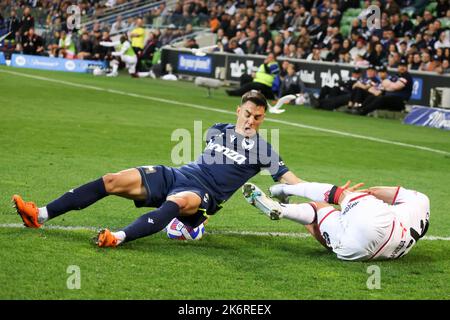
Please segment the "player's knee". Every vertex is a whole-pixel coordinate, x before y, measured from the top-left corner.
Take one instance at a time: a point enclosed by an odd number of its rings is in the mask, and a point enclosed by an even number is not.
[[[188,206],[188,201],[187,199],[183,197],[170,196],[165,200],[170,201],[171,201],[175,203],[179,206],[181,212],[185,210]]]
[[[118,180],[120,179],[119,176],[120,175],[116,173],[116,174],[109,173],[105,175],[104,174],[103,179],[104,183],[106,192],[110,194],[118,193],[120,191],[119,188],[119,184]]]

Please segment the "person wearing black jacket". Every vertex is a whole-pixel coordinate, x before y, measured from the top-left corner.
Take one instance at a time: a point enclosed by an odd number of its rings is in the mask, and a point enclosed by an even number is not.
[[[22,37],[22,42],[23,54],[32,55],[47,55],[44,48],[44,42],[42,38],[34,32],[34,28],[29,28],[26,36]]]

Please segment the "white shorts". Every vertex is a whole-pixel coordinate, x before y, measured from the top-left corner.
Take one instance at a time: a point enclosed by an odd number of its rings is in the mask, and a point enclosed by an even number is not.
[[[126,68],[127,68],[130,74],[131,74],[136,72],[137,58],[136,56],[121,55],[120,57],[122,61],[126,64]]]
[[[317,219],[320,231],[329,246],[336,254],[339,259],[346,260],[366,260],[399,258],[408,252],[417,241],[424,235],[427,230],[429,218],[429,200],[427,196],[418,192],[399,187],[392,206],[370,195],[361,193],[352,193],[345,198],[341,205],[342,212],[330,206],[317,211]]]

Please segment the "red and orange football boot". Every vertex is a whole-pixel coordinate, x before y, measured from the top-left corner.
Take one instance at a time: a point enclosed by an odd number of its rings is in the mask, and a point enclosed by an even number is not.
[[[118,239],[112,234],[110,230],[106,229],[103,229],[98,233],[96,243],[99,247],[117,247],[118,245]]]
[[[26,227],[31,228],[39,228],[43,225],[38,222],[39,210],[35,203],[31,202],[26,202],[18,195],[14,195],[12,199],[14,203],[14,207],[16,208],[17,212],[22,219]]]

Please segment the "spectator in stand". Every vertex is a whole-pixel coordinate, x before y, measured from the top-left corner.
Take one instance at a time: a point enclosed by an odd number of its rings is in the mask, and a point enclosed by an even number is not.
[[[93,41],[93,59],[96,60],[102,60],[110,61],[112,58],[112,53],[115,49],[111,47],[100,46],[100,42],[104,41],[105,42],[112,42],[112,40],[108,31],[104,31],[104,32],[95,36]]]
[[[365,40],[363,37],[359,37],[356,43],[356,46],[351,49],[349,53],[350,53],[351,56],[353,61],[356,61],[357,56],[365,56],[367,51],[366,49],[366,45]]]
[[[422,52],[421,57],[421,64],[419,68],[419,71],[433,71],[433,66],[429,52]]]
[[[450,74],[450,63],[448,59],[443,59],[440,67],[435,70],[437,72],[441,74]]]
[[[411,64],[407,67],[411,70],[419,70],[419,69],[421,66],[422,62],[421,55],[418,53],[417,53],[413,54],[413,56]]]
[[[260,27],[259,36],[260,36],[264,38],[266,43],[270,40],[272,39],[272,35],[270,31],[269,32],[268,27],[266,23],[262,23]]]
[[[20,32],[21,22],[19,18],[18,18],[15,10],[12,10],[10,16],[7,20],[6,22],[7,28],[7,32],[9,32],[9,34],[6,38],[7,41],[12,42],[17,42],[20,38]]]
[[[196,37],[189,37],[186,41],[185,47],[191,49],[198,49],[199,47],[199,46],[195,38]]]
[[[23,54],[32,55],[48,55],[45,51],[43,38],[39,36],[35,33],[33,26],[29,28],[26,35],[22,37],[22,42]]]
[[[334,39],[332,43],[331,48],[326,57],[325,61],[336,62],[340,61],[339,60],[339,55],[341,51],[341,45],[339,41],[340,40]]]
[[[88,32],[84,32],[81,37],[79,44],[77,58],[80,59],[84,60],[88,60],[92,58],[93,49],[93,45],[91,40],[90,39]]]
[[[437,40],[434,44],[434,49],[436,50],[439,48],[449,48],[450,46],[450,41],[449,36],[450,32],[449,30],[445,30],[440,32],[438,42]]]
[[[20,33],[22,37],[27,35],[28,31],[30,28],[34,28],[35,24],[34,19],[31,14],[31,10],[30,7],[25,7],[24,11],[23,12],[23,16],[21,22]]]
[[[400,62],[401,58],[400,54],[398,52],[394,51],[395,52],[391,52],[388,57],[388,67],[391,68],[397,68]]]
[[[321,52],[321,47],[317,44],[316,43],[313,47],[312,51],[308,56],[306,59],[306,60],[311,61],[322,61]]]
[[[436,10],[436,14],[438,18],[441,18],[446,16],[447,12],[450,8],[450,4],[449,4],[448,0],[438,0],[437,3]]]
[[[402,13],[401,17],[401,21],[399,25],[399,34],[402,38],[407,32],[411,32],[414,26],[412,22],[411,22],[408,14],[406,13]]]
[[[225,47],[225,52],[233,53],[236,54],[241,55],[245,55],[245,53],[242,48],[238,46],[238,41],[236,38],[232,38]]]
[[[257,44],[255,48],[255,54],[260,55],[264,55],[266,54],[267,44],[264,38],[265,37],[259,36],[257,42]]]
[[[397,4],[395,0],[386,0],[386,3],[383,9],[383,11],[387,13],[390,16],[401,13],[400,12],[400,8],[398,4]]]
[[[125,29],[129,28],[128,27],[127,23],[124,21],[123,20],[121,15],[118,15],[115,22],[112,25],[110,30],[110,34],[114,35],[119,33],[121,32],[123,33]]]

